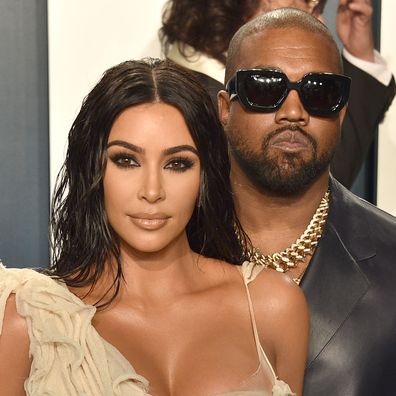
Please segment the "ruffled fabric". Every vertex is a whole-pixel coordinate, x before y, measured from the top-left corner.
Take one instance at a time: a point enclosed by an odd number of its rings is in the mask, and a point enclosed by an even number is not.
[[[0,263],[0,333],[2,328],[5,305],[10,294],[15,292],[17,312],[26,319],[30,342],[30,352],[32,363],[29,377],[25,382],[25,391],[28,396],[107,396],[111,395],[124,396],[128,395],[137,396],[149,395],[147,380],[136,373],[132,366],[115,348],[100,337],[91,323],[96,308],[85,304],[68,290],[65,286],[46,276],[30,269],[5,269]]]

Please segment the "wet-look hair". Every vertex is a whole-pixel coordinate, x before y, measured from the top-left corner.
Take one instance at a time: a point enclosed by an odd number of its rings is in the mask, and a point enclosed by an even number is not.
[[[110,270],[114,275],[111,287],[104,291],[97,303],[98,308],[107,305],[117,296],[123,275],[118,236],[109,224],[104,207],[103,179],[107,160],[107,146],[109,134],[116,117],[128,107],[150,103],[164,103],[175,107],[181,112],[198,151],[201,169],[200,192],[196,207],[187,227],[187,234],[192,250],[205,256],[239,264],[244,256],[235,232],[235,227],[240,227],[235,214],[229,177],[230,171],[226,138],[211,100],[205,90],[189,72],[168,60],[148,59],[124,62],[106,71],[99,82],[86,97],[69,133],[66,158],[58,177],[51,208],[52,261],[49,273],[65,282],[68,286],[77,287],[88,286],[92,289],[101,277]],[[109,269],[109,262],[116,263]]]

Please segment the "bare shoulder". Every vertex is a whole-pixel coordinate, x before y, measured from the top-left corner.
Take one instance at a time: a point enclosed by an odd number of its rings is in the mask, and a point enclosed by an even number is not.
[[[23,386],[25,379],[29,376],[31,362],[29,356],[29,347],[30,343],[26,321],[23,317],[19,315],[17,311],[15,294],[11,294],[8,299],[5,308],[0,338],[0,380],[3,396],[10,395],[16,396],[25,394]]]
[[[287,276],[270,269],[265,269],[260,272],[254,281],[249,284],[249,288],[253,304],[260,341],[278,376],[290,385],[291,389],[299,395],[302,391],[303,377],[307,353],[309,326],[308,308],[305,297],[301,289]]]
[[[278,272],[271,269],[263,269],[252,282],[249,283],[249,287],[252,298],[255,305],[265,305],[270,304],[272,312],[283,314],[296,309],[306,309],[306,302],[305,297],[300,287],[293,282],[287,275]]]
[[[271,300],[271,301],[278,300],[282,300],[297,299],[298,301],[305,300],[304,294],[300,288],[287,275],[268,268],[264,268],[253,281],[249,283],[249,288],[253,293]]]
[[[17,311],[16,304],[16,298],[15,294],[10,294],[7,300],[5,307],[2,330],[1,333],[1,340],[10,335],[11,334],[21,340],[24,339],[27,341],[29,340],[27,328],[26,321]]]

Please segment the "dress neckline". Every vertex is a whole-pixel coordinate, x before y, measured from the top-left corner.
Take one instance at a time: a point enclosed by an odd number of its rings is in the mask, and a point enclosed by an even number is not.
[[[209,396],[218,396],[227,395],[233,392],[238,392],[238,388],[259,374],[261,370],[264,371],[264,362],[269,369],[272,375],[272,381],[274,386],[277,383],[285,384],[284,382],[278,379],[272,366],[260,342],[255,318],[253,306],[248,286],[249,283],[254,280],[260,271],[254,273],[254,276],[246,276],[246,270],[248,270],[251,263],[246,262],[237,268],[238,273],[241,275],[246,292],[249,307],[249,311],[253,332],[259,363],[257,369],[238,384],[234,390],[208,395]],[[132,374],[142,383],[144,387],[143,389],[150,389],[150,381],[142,375],[136,372],[132,363],[124,356],[122,352],[100,334],[91,321],[90,325],[91,325],[95,334],[117,357],[128,369],[128,374]],[[85,302],[70,290],[64,282],[54,279],[54,280],[77,300],[80,305],[93,310],[92,318],[97,310],[95,306]],[[147,396],[151,396],[151,394],[146,392]]]

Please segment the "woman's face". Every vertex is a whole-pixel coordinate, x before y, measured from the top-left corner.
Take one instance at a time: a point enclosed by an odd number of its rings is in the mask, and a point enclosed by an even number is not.
[[[185,228],[192,215],[199,194],[200,178],[200,162],[196,148],[182,114],[174,107],[163,103],[149,103],[130,107],[122,112],[116,119],[109,134],[107,152],[108,158],[103,182],[105,210],[110,224],[120,238],[121,250],[126,249],[138,252],[150,253],[157,252],[186,237]]]

